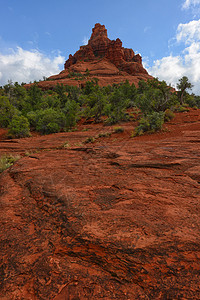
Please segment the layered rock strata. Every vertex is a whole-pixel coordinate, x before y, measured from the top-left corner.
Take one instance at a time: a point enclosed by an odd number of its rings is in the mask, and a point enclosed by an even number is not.
[[[115,83],[117,84],[127,80],[131,83],[138,84],[139,80],[146,80],[152,78],[145,69],[142,64],[142,59],[139,54],[135,54],[133,50],[122,47],[122,41],[118,38],[115,40],[110,40],[107,35],[107,30],[104,25],[97,23],[92,30],[92,33],[87,45],[83,46],[73,55],[70,54],[68,59],[64,65],[64,70],[60,72],[60,74],[49,77],[47,81],[38,82],[41,88],[51,88],[57,84],[57,83],[67,85],[83,86],[85,82],[94,78],[98,78],[98,82],[100,86],[104,86]]]
[[[178,114],[168,126],[168,131],[148,136],[130,138],[134,123],[123,123],[124,132],[97,139],[95,143],[87,144],[82,143],[89,137],[112,131],[111,127],[103,127],[102,124],[82,126],[78,131],[8,141],[2,140],[0,144],[0,153],[18,153],[22,156],[12,167],[0,174],[0,300],[55,300],[118,299],[122,300],[147,299],[185,299],[200,300],[200,283],[199,272],[200,250],[199,232],[200,224],[200,163],[199,159],[200,127],[200,116],[199,111],[194,110],[186,114]],[[70,146],[67,150],[61,145],[70,140]]]
[[[137,74],[143,74],[148,75],[147,71],[143,68],[142,63],[142,58],[138,53],[136,56],[133,50],[122,47],[122,41],[118,38],[115,40],[110,40],[107,35],[107,31],[104,25],[97,23],[93,29],[91,37],[88,43],[88,45],[80,47],[80,50],[75,53],[74,56],[70,55],[68,60],[65,63],[65,71],[71,67],[75,64],[80,61],[92,61],[103,58],[106,59],[112,63],[119,69],[133,76]]]

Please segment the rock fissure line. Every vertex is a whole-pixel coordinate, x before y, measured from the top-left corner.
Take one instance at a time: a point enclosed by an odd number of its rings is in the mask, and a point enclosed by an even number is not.
[[[200,255],[199,232],[200,196],[199,183],[200,170],[198,157],[199,143],[188,143],[189,139],[198,140],[200,132],[198,126],[184,125],[184,135],[180,125],[171,132],[163,132],[149,136],[147,135],[132,139],[127,137],[133,131],[133,124],[129,122],[121,124],[126,131],[120,134],[120,139],[104,138],[89,146],[89,150],[65,150],[55,149],[68,139],[71,145],[83,140],[82,127],[75,133],[59,134],[20,140],[12,145],[12,149],[6,148],[14,154],[23,154],[31,148],[36,149],[40,147],[40,139],[42,139],[45,150],[53,146],[54,150],[30,154],[40,159],[31,159],[25,156],[16,162],[12,167],[0,174],[0,228],[1,232],[0,251],[0,299],[56,300],[71,299],[118,299],[122,300],[135,299],[200,299],[199,282],[199,267]],[[192,110],[186,114],[177,114],[174,121],[183,120],[189,115],[193,119],[194,110]],[[103,125],[99,124],[90,131],[91,136],[96,136],[98,132],[103,131]],[[5,154],[5,144],[0,143],[0,152]],[[140,166],[130,167],[132,163]],[[121,165],[112,165],[112,161]],[[173,147],[175,155],[171,152]],[[123,136],[125,141],[122,146]],[[179,159],[175,157],[178,153]]]

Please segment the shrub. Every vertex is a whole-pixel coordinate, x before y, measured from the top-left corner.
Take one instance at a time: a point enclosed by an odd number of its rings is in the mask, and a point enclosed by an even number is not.
[[[195,96],[195,103],[196,105],[194,106],[200,109],[200,96]]]
[[[36,127],[38,119],[38,111],[32,111],[28,112],[26,116],[29,122],[30,126],[32,129],[36,129]]]
[[[181,105],[176,105],[174,109],[174,111],[179,112],[188,112],[189,111],[188,107],[185,106],[185,104]]]
[[[96,140],[96,138],[94,137],[89,137],[83,142],[86,143],[94,143]]]
[[[89,130],[89,128],[83,128],[82,131],[85,132]]]
[[[14,162],[18,160],[21,157],[19,156],[7,155],[3,155],[0,159],[0,173],[2,172],[14,164]]]
[[[189,104],[189,107],[196,108],[200,108],[200,96],[196,96],[193,94],[191,95],[187,94],[187,96],[185,98],[185,102],[188,106]]]
[[[110,95],[109,100],[109,104],[106,106],[105,111],[106,115],[107,113],[108,118],[105,123],[109,125],[114,124],[120,121],[128,121],[126,120],[130,117],[125,113],[125,111],[129,104],[129,99],[126,99],[125,96],[121,90],[117,89]]]
[[[138,95],[137,93],[136,100],[136,104],[143,114],[150,114],[154,111],[158,112],[160,111],[164,111],[168,108],[170,108],[173,104],[177,102],[177,96],[174,96],[171,89],[166,83],[165,81],[160,82],[156,79],[154,79],[147,82],[142,82],[144,81],[139,82]]]
[[[101,132],[103,133],[99,133],[98,137],[100,138],[105,137],[110,137],[111,136],[111,132]]]
[[[30,129],[29,122],[27,118],[21,115],[22,116],[14,116],[14,117],[11,121],[8,127],[9,128],[8,135],[9,137],[14,138],[19,138],[26,137],[30,136]]]
[[[84,110],[84,115],[88,118],[94,118],[95,123],[99,122],[101,117],[104,113],[107,102],[107,98],[105,96],[100,90],[96,89],[90,94],[91,95],[85,96],[85,101],[86,106]]]
[[[82,92],[86,95],[88,95],[94,92],[95,90],[95,82],[93,81],[87,81],[85,84],[84,91]]]
[[[55,133],[59,132],[61,128],[60,127],[58,123],[54,122],[49,122],[47,125],[46,123],[45,130],[43,126],[42,133],[46,134]]]
[[[63,142],[62,148],[69,148],[70,146],[70,144],[67,140],[64,144]]]
[[[168,108],[165,112],[164,117],[164,121],[168,122],[175,117],[175,114],[169,109]]]
[[[28,100],[27,100],[29,103],[30,107],[34,110],[38,107],[36,106],[41,102],[42,94],[42,90],[35,84],[33,85],[32,85],[28,91]]]
[[[162,129],[162,125],[164,124],[164,113],[162,112],[153,112],[152,114],[146,115],[144,118],[143,116],[139,122],[139,125],[136,127],[134,132],[133,135],[134,136],[142,135],[145,132],[155,132]]]
[[[79,107],[79,105],[73,100],[68,100],[66,103],[64,109],[63,107],[63,112],[65,115],[65,130],[68,130],[76,125],[77,119],[77,114]]]
[[[48,109],[37,111],[36,120],[36,130],[42,133],[43,134],[47,134],[59,132],[64,126],[65,124],[65,118],[64,113],[58,110],[56,110],[52,108],[48,108]]]
[[[114,127],[113,131],[114,129],[114,133],[120,133],[124,132],[124,128],[122,127]]]

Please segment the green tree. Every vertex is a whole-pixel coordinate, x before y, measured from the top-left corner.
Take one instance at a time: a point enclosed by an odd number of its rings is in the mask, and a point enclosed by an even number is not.
[[[77,117],[77,113],[79,109],[79,105],[73,100],[69,100],[68,98],[68,100],[65,105],[65,106],[62,110],[65,116],[65,130],[68,130],[76,125]]]
[[[41,100],[38,104],[37,107],[37,109],[41,109],[54,108],[60,109],[61,107],[61,102],[57,94],[55,93],[51,95],[50,95],[46,93],[42,95]]]
[[[80,88],[79,88],[75,86],[67,86],[65,87],[67,92],[68,92],[68,99],[73,100],[78,103],[80,103],[79,100],[81,92]]]
[[[64,107],[67,100],[68,99],[66,94],[66,90],[63,84],[59,85],[61,84],[57,84],[55,88],[56,89],[54,89],[57,94],[59,101],[60,99],[61,107]]]
[[[18,114],[19,113],[16,108],[12,105],[11,104],[9,100],[6,96],[0,96],[0,127],[4,127],[7,128],[9,124],[9,123],[13,116]]]
[[[129,99],[127,99],[120,88],[115,88],[114,92],[111,93],[108,98],[109,102],[105,109],[107,116],[108,114],[108,118],[107,122],[111,124],[114,124],[118,122],[123,120],[127,120],[126,109],[129,105]]]
[[[151,87],[147,89],[142,93],[137,95],[136,100],[136,104],[143,114],[146,115],[153,112],[154,111],[159,111],[160,104],[162,101],[162,94],[159,89],[151,88]]]
[[[8,80],[8,84],[4,85],[4,90],[7,97],[8,97],[9,101],[11,100],[14,94],[14,86],[12,80]]]
[[[136,98],[136,101],[137,105],[141,110],[143,114],[146,114],[151,113],[154,111],[158,112],[160,111],[164,111],[169,108],[174,104],[176,99],[173,94],[172,89],[165,81],[159,81],[158,79],[154,79],[147,82],[140,81],[140,86],[138,89],[138,94]]]
[[[177,87],[179,91],[178,90],[178,95],[180,100],[181,106],[184,102],[184,97],[186,93],[187,88],[188,89],[192,89],[193,86],[189,81],[188,77],[184,76],[180,79],[179,78],[179,83],[177,83]]]
[[[137,90],[134,84],[130,85],[129,81],[127,79],[126,81],[118,86],[117,89],[119,89],[123,95],[123,96],[126,100],[128,106],[130,107],[135,105],[136,96],[137,94]]]
[[[141,80],[138,82],[138,86],[137,93],[140,94],[144,93],[145,90],[148,90],[149,86],[147,82],[143,80]]]
[[[88,95],[94,92],[96,88],[96,85],[94,81],[87,81],[84,88],[83,93],[86,95]]]
[[[61,131],[61,129],[63,129],[65,125],[65,117],[64,113],[59,110],[58,110],[51,108],[47,108],[49,109],[41,110],[37,111],[35,120],[34,120],[36,124],[36,130],[42,133],[42,134],[46,134],[55,133]],[[34,119],[34,117],[32,114],[32,118]]]
[[[26,117],[18,115],[13,118],[12,119],[8,127],[9,128],[8,135],[13,138],[19,138],[26,137],[30,136],[30,128],[28,120]]]
[[[38,84],[35,84],[31,86],[28,91],[28,97],[27,101],[28,101],[30,107],[29,108],[29,109],[32,108],[32,110],[36,110],[37,109],[40,102],[41,102],[42,94],[42,90],[36,85]]]
[[[86,117],[93,118],[96,123],[100,121],[100,117],[104,114],[106,103],[107,105],[107,98],[102,92],[100,89],[97,89],[95,90],[87,96],[85,98],[85,105],[86,103],[85,113]]]
[[[40,110],[37,111],[29,111],[26,116],[29,122],[31,129],[32,130],[36,130],[37,123],[39,119],[40,113],[39,114]]]
[[[160,101],[159,106],[160,110],[164,111],[167,107],[168,108],[171,98],[172,92],[172,88],[168,85],[167,84],[164,80],[162,81],[160,81],[156,78],[152,79],[154,80],[150,80],[148,81],[149,85],[156,89],[160,90],[160,93],[161,91],[163,98],[162,96],[162,101]]]

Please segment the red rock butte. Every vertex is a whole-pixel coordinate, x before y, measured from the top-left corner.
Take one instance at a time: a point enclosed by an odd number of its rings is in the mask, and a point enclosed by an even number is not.
[[[92,30],[92,34],[87,45],[81,46],[79,50],[73,55],[70,54],[68,59],[64,65],[64,70],[58,74],[50,77],[45,81],[40,82],[39,85],[42,88],[50,88],[58,84],[82,86],[85,82],[94,78],[98,78],[98,82],[100,86],[104,86],[115,83],[118,84],[127,80],[132,84],[133,82],[136,86],[140,80],[145,80],[153,78],[145,69],[142,64],[142,58],[139,54],[135,54],[133,50],[122,47],[122,41],[118,38],[115,40],[110,40],[107,35],[107,30],[104,25],[97,23]]]

